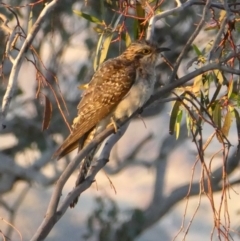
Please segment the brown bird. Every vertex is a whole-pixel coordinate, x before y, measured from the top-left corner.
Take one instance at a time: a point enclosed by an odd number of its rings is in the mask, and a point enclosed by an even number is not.
[[[116,126],[117,121],[129,117],[137,110],[143,106],[153,93],[156,78],[155,73],[155,68],[158,56],[160,52],[170,50],[166,48],[158,48],[157,46],[149,44],[145,42],[138,41],[133,43],[119,56],[108,60],[99,66],[98,70],[96,71],[86,89],[82,95],[82,98],[78,106],[78,115],[73,121],[73,128],[71,133],[55,153],[54,157],[59,159],[78,147],[80,151],[86,145],[99,133],[103,130],[111,123]],[[82,183],[86,176],[96,150],[91,151],[88,155],[82,162],[78,178],[76,182],[76,186]],[[74,207],[77,202],[77,199],[69,206]]]

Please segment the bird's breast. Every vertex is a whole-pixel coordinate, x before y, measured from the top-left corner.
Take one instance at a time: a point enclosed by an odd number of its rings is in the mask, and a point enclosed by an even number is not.
[[[155,78],[155,71],[153,74],[153,72],[150,74],[140,74],[140,76],[137,76],[136,79],[135,83],[134,83],[129,91],[126,95],[117,106],[114,112],[114,118],[118,120],[119,119],[125,118],[131,116],[135,111],[143,106],[147,101],[153,93],[156,76]]]

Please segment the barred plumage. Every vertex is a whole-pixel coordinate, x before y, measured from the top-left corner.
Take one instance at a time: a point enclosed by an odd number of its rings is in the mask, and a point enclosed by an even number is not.
[[[159,52],[166,50],[166,48],[158,48],[154,45],[150,45],[145,42],[133,42],[120,56],[108,60],[102,64],[93,76],[91,81],[82,96],[82,98],[78,106],[78,116],[74,119],[72,132],[55,153],[54,156],[59,159],[78,147],[80,149],[88,143],[94,138],[94,136],[106,128],[106,126],[110,124],[112,118],[116,121],[131,116],[135,111],[143,106],[145,102],[149,99],[153,92],[156,77],[155,76],[155,66]],[[94,149],[84,160],[81,165],[80,174],[76,182],[76,186],[80,184],[85,178],[95,151]],[[76,204],[77,200],[76,200],[71,204],[72,208]]]

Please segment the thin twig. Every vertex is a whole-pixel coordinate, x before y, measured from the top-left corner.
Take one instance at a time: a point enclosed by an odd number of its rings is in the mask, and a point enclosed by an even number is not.
[[[211,3],[211,0],[207,0],[204,8],[202,17],[197,27],[191,36],[188,40],[186,44],[180,54],[176,61],[175,66],[174,64],[174,69],[171,75],[169,82],[171,83],[175,81],[176,75],[181,62],[186,53],[188,49],[192,44],[195,39],[198,35],[202,28],[205,23],[206,18],[207,14],[208,11],[207,11]]]
[[[28,34],[16,58],[13,62],[12,71],[11,71],[8,84],[4,97],[3,96],[2,109],[0,115],[0,126],[5,127],[4,122],[5,119],[8,111],[11,100],[13,97],[17,84],[17,80],[20,69],[25,56],[35,37],[43,23],[46,19],[48,15],[53,9],[61,1],[57,0],[53,0],[53,1],[46,5],[45,7],[40,14],[37,20]]]

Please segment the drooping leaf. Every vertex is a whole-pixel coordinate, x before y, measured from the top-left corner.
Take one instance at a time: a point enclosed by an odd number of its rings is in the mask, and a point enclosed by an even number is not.
[[[41,93],[45,100],[44,115],[42,125],[42,131],[46,130],[47,129],[48,129],[51,119],[52,115],[52,105],[50,101],[47,96],[42,93]]]
[[[173,135],[175,127],[176,122],[178,115],[179,110],[181,103],[180,101],[176,101],[173,106],[170,117],[169,128],[169,134],[172,135]]]
[[[183,112],[180,108],[177,115],[177,117],[175,126],[176,138],[177,139],[178,139],[180,132],[181,123]]]
[[[99,64],[100,52],[102,44],[102,41],[104,33],[102,33],[98,41],[97,47],[96,49],[96,53],[93,64],[94,71],[96,71],[98,67]]]
[[[109,34],[105,39],[102,46],[101,53],[99,61],[99,65],[103,62],[105,61],[109,48],[113,35],[114,34]]]
[[[99,19],[93,16],[82,12],[77,10],[73,10],[74,13],[79,16],[82,17],[91,22],[102,25],[103,23],[104,22]]]
[[[235,108],[234,111],[234,113],[236,121],[237,132],[238,138],[238,150],[239,152],[240,144],[240,117],[238,112]]]
[[[188,112],[186,112],[186,124],[188,132],[188,136],[189,136],[192,126],[192,119]]]
[[[219,103],[216,103],[215,107],[213,111],[213,120],[216,125],[220,130],[221,128],[221,107]]]
[[[110,34],[104,34],[107,35],[104,40],[102,36],[100,37],[99,42],[97,49],[96,54],[94,61],[94,68],[95,72],[96,70],[100,64],[104,62],[107,56],[107,55],[109,48],[113,35],[112,33]],[[100,42],[101,40],[101,44]]]
[[[128,32],[126,30],[125,35],[125,39],[126,47],[128,47],[131,43],[132,41],[130,36]]]
[[[96,71],[98,67],[106,58],[110,44],[112,40],[113,34],[116,30],[123,15],[121,14],[118,16],[114,14],[111,25],[113,25],[113,26],[112,30],[106,30],[103,32],[102,33],[98,41],[96,52],[96,56],[95,57],[93,67],[94,65],[94,70]],[[115,21],[115,16],[117,16],[116,20]]]
[[[230,99],[233,89],[233,80],[229,81],[228,91],[228,95],[227,95],[229,100],[229,97]]]
[[[218,128],[218,130],[221,130],[222,125],[221,122],[221,107],[219,103],[217,102],[213,111],[213,120],[215,124]],[[223,141],[222,137],[221,132],[217,132],[216,135],[217,138],[220,143],[224,142]]]
[[[221,129],[223,134],[227,137],[229,132],[230,126],[231,128],[232,116],[231,111],[228,110],[227,115],[226,113],[225,117],[222,129]]]

